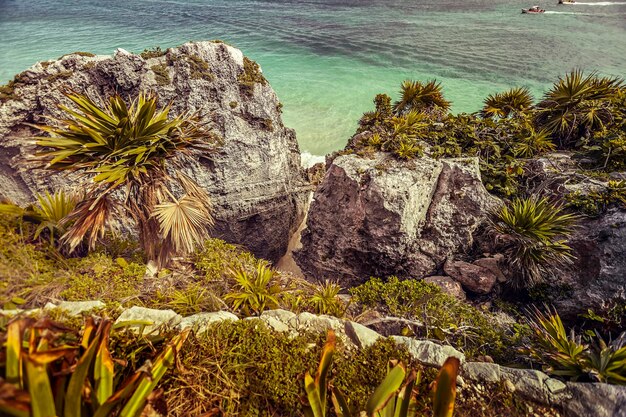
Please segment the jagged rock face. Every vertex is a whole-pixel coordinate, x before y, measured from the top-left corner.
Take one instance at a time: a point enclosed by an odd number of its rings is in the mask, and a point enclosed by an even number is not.
[[[476,158],[437,160],[422,158],[403,163],[381,153],[369,159],[353,155],[335,157],[315,195],[309,211],[307,226],[302,235],[302,249],[295,254],[296,260],[309,279],[333,278],[345,285],[354,285],[364,282],[371,276],[422,277],[436,272],[450,256],[468,251],[473,242],[472,233],[483,223],[486,213],[498,203],[485,189],[481,181]]]
[[[50,62],[37,64],[17,76],[11,99],[0,102],[0,198],[8,198],[20,204],[31,202],[35,193],[50,189],[80,187],[79,179],[62,173],[57,174],[31,169],[24,161],[35,150],[31,138],[35,132],[23,123],[45,123],[45,116],[61,117],[58,104],[71,104],[60,92],[65,88],[95,96],[106,97],[115,92],[131,98],[141,91],[151,90],[157,92],[161,104],[172,103],[171,115],[191,111],[199,111],[207,122],[224,140],[224,146],[217,155],[191,154],[178,163],[212,196],[215,206],[216,225],[213,235],[245,246],[258,256],[273,260],[278,259],[285,251],[290,235],[302,218],[308,191],[305,186],[299,151],[294,131],[282,125],[279,102],[272,88],[264,82],[251,83],[244,66],[244,57],[241,51],[222,43],[196,42],[168,49],[165,55],[148,59],[120,50],[113,56],[86,56],[72,54]]]

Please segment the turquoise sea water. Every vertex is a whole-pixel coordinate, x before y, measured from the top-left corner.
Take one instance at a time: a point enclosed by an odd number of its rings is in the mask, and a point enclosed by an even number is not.
[[[538,98],[557,77],[574,68],[598,71],[607,75],[622,76],[626,75],[626,1],[581,1],[574,5],[556,5],[557,0],[532,0],[547,10],[544,15],[522,15],[520,8],[533,5],[526,0],[264,0],[0,0],[0,84],[37,61],[55,58],[72,51],[89,51],[100,54],[109,54],[118,47],[137,52],[157,45],[169,47],[191,40],[223,39],[259,62],[284,105],[284,122],[296,130],[302,150],[318,155],[342,148],[352,133],[361,114],[372,107],[371,100],[378,91],[395,95],[401,81],[407,78],[440,80],[455,112],[477,112],[485,95],[515,86],[527,86]]]

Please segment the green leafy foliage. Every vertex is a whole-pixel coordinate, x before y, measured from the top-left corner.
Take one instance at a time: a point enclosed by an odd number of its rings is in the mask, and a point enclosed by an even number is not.
[[[385,281],[379,278],[371,278],[364,284],[349,290],[354,297],[353,302],[366,308],[373,308],[383,313],[413,321],[411,330],[417,337],[438,339],[448,343],[461,350],[468,356],[481,355],[489,355],[502,362],[512,361],[516,358],[510,346],[521,346],[523,339],[528,332],[525,326],[501,323],[492,315],[444,293],[437,286],[416,280],[407,280],[401,281],[395,277],[390,277]]]
[[[572,250],[566,243],[573,230],[574,225],[577,219],[575,215],[564,212],[561,206],[553,204],[545,198],[532,197],[525,199],[516,199],[493,213],[490,227],[496,237],[496,244],[505,255],[510,265],[517,273],[517,279],[511,283],[517,287],[531,287],[544,281],[550,274],[551,269],[571,262],[573,258]]]
[[[25,221],[34,224],[36,227],[33,234],[33,239],[36,240],[41,236],[42,232],[47,231],[47,236],[51,246],[55,245],[55,237],[61,237],[67,229],[66,219],[76,206],[78,199],[76,195],[70,194],[63,191],[58,191],[52,194],[46,191],[44,195],[37,195],[37,203],[22,208],[12,203],[8,203],[0,204],[0,213],[11,216],[15,216],[21,221]]]
[[[414,111],[420,112],[447,111],[450,107],[450,102],[445,99],[442,92],[441,84],[435,80],[433,80],[423,83],[419,81],[406,80],[401,84],[400,99],[394,103],[393,109],[395,113],[399,115]]]
[[[270,268],[265,261],[258,261],[255,272],[251,273],[243,269],[231,272],[231,277],[236,281],[236,290],[225,295],[224,299],[231,304],[234,309],[247,316],[252,315],[257,315],[268,309],[277,308],[279,305],[279,297],[282,290],[280,286],[275,282],[275,271]]]
[[[46,319],[36,320],[29,318],[14,320],[8,324],[6,340],[5,380],[0,379],[0,391],[12,390],[14,396],[0,398],[0,410],[9,415],[19,417],[55,416],[76,417],[88,416],[97,417],[119,416],[124,417],[136,417],[140,415],[150,394],[168,369],[174,365],[176,353],[184,344],[188,331],[175,336],[153,363],[149,363],[122,382],[109,349],[111,322],[104,318],[97,324],[91,319],[86,320],[80,339],[70,329]],[[83,392],[92,392],[88,397]]]
[[[501,93],[491,94],[484,100],[484,105],[480,115],[485,118],[490,118],[495,117],[502,118],[506,118],[517,113],[523,113],[529,111],[533,103],[533,98],[528,89],[524,87],[521,88],[517,87]]]
[[[180,172],[175,177],[186,194],[178,200],[168,188],[167,181],[172,179],[166,168],[166,161],[196,148],[211,152],[220,142],[202,128],[198,114],[185,114],[169,119],[169,105],[158,111],[156,95],[141,94],[128,105],[119,95],[111,96],[108,104],[102,107],[88,97],[75,93],[68,93],[67,97],[78,109],[60,106],[68,118],[54,121],[57,126],[36,126],[51,136],[38,138],[38,145],[47,150],[39,152],[37,158],[50,169],[80,172],[94,181],[86,195],[67,218],[71,224],[62,239],[74,250],[86,237],[92,249],[98,238],[104,235],[110,216],[117,211],[125,210],[136,222],[142,246],[147,256],[162,265],[168,262],[173,253],[183,250],[187,251],[203,241],[206,229],[212,222],[208,197],[191,179]]]
[[[532,358],[540,360],[545,366],[545,370],[549,373],[577,380],[579,379],[626,385],[626,335],[625,333],[608,345],[596,331],[589,336],[590,343],[583,343],[583,336],[576,335],[573,330],[568,335],[559,315],[555,311],[545,315],[536,309],[529,323],[535,334],[534,345],[526,349]]]
[[[571,193],[566,195],[567,207],[578,210],[588,216],[596,217],[604,213],[611,207],[622,207],[626,208],[626,180],[609,180],[605,188],[600,191],[593,191],[584,195],[579,191]]]
[[[346,308],[338,296],[342,289],[339,284],[328,280],[326,280],[321,284],[317,285],[309,301],[312,305],[316,314],[321,314],[332,315],[338,317],[343,317]]]

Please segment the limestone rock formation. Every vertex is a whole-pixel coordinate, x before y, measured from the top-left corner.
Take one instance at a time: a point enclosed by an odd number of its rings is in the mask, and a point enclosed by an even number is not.
[[[340,280],[343,285],[355,285],[363,282],[371,276],[397,275],[404,278],[418,278],[435,273],[451,255],[465,252],[472,246],[474,233],[484,221],[485,215],[498,201],[486,191],[481,181],[476,158],[434,160],[429,158],[420,158],[405,163],[379,152],[369,159],[353,155],[343,155],[334,159],[316,192],[309,211],[307,226],[302,235],[302,249],[295,254],[296,260],[307,277],[314,279],[332,278]]]
[[[33,201],[35,193],[50,189],[80,187],[78,179],[33,169],[23,162],[35,151],[31,138],[36,132],[24,123],[44,123],[47,116],[60,117],[59,104],[71,104],[60,92],[69,89],[94,96],[106,97],[115,92],[131,97],[142,91],[152,90],[157,93],[161,104],[171,103],[173,115],[193,110],[200,112],[209,126],[224,139],[224,146],[217,155],[194,154],[179,161],[185,171],[210,193],[215,203],[216,226],[213,234],[230,242],[244,245],[257,255],[274,260],[278,259],[286,249],[290,234],[300,222],[309,192],[306,188],[294,131],[285,127],[281,121],[279,101],[253,62],[244,57],[241,51],[220,42],[194,42],[142,57],[119,49],[114,56],[90,56],[84,53],[67,55],[57,60],[39,63],[18,75],[9,86],[10,92],[0,99],[0,197],[24,204]]]

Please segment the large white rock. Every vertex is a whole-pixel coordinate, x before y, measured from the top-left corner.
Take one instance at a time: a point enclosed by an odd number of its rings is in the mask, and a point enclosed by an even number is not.
[[[409,352],[413,358],[425,366],[438,367],[442,366],[448,357],[455,357],[459,359],[462,365],[465,361],[465,355],[450,346],[437,344],[433,342],[424,340],[419,340],[402,336],[392,336],[398,345],[403,345],[407,347]]]
[[[119,324],[125,322],[129,322],[130,326],[129,327],[133,329],[143,329],[142,333],[145,334],[151,333],[161,327],[175,328],[182,322],[182,317],[172,310],[164,310],[152,309],[136,306],[135,306],[123,311],[114,324]]]
[[[239,80],[244,73],[244,60],[242,52],[220,42],[191,42],[168,50],[163,56],[146,59],[119,49],[113,56],[90,57],[72,54],[44,64],[37,64],[15,77],[13,99],[0,102],[0,198],[8,198],[20,204],[32,203],[35,194],[48,190],[82,188],[79,177],[35,169],[24,161],[35,152],[33,136],[40,133],[29,128],[25,123],[47,123],[46,117],[62,117],[58,104],[72,105],[60,92],[67,89],[104,97],[116,92],[126,97],[134,97],[141,91],[157,92],[161,105],[172,103],[171,115],[198,111],[210,127],[224,139],[224,146],[218,154],[210,155],[197,151],[177,161],[186,173],[195,179],[211,196],[215,205],[216,225],[212,234],[230,242],[244,245],[257,255],[275,261],[286,251],[290,234],[300,224],[310,191],[305,184],[295,132],[282,124],[279,101],[269,84],[256,83],[247,89]]]

